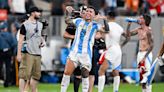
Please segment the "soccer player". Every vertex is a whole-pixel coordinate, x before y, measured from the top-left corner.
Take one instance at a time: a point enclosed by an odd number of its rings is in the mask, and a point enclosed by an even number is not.
[[[71,46],[74,40],[76,28],[77,27],[73,24],[68,24],[68,25],[65,32],[64,33],[63,37],[67,39],[71,39]],[[73,83],[74,87],[74,92],[78,92],[81,81],[81,70],[79,66],[76,68],[75,67],[74,74],[74,79]],[[80,17],[85,19],[85,11],[86,13],[87,6],[81,6],[80,9],[79,14],[80,12],[80,16],[71,16],[75,19],[76,18],[80,18]]]
[[[152,92],[151,87],[152,82],[155,76],[155,75],[159,68],[159,66],[163,66],[164,64],[164,42],[158,54],[156,59],[155,60],[152,64],[150,70],[151,71],[149,77],[148,75],[148,80],[147,85],[150,85],[149,91],[148,89],[147,92]]]
[[[95,16],[95,9],[92,7],[88,7],[86,10],[85,19],[79,18],[74,19],[70,19],[69,16],[66,20],[66,23],[73,23],[77,26],[76,27],[75,39],[71,47],[71,50],[69,54],[65,68],[65,69],[62,80],[61,85],[61,92],[66,92],[68,86],[70,82],[70,76],[73,72],[76,67],[79,66],[81,67],[82,83],[82,92],[88,92],[89,86],[89,71],[90,71],[92,66],[91,62],[92,58],[92,49],[94,42],[94,41],[96,34],[97,31],[102,29],[102,27],[97,23],[93,21],[93,19]],[[69,14],[70,13],[73,11],[72,7],[66,7],[66,8]]]
[[[139,50],[137,56],[137,61],[138,67],[140,74],[140,82],[142,86],[142,92],[150,92],[152,86],[150,85],[152,84],[148,85],[147,86],[148,79],[149,81],[148,76],[150,75],[151,71],[150,72],[151,68],[151,65],[153,56],[152,54],[153,44],[152,31],[150,27],[149,26],[150,22],[151,24],[151,17],[149,15],[145,14],[141,16],[137,19],[139,20],[138,23],[140,26],[140,27],[135,29],[131,31],[131,35],[133,36],[134,35],[138,35],[139,43]]]
[[[113,88],[113,92],[118,92],[119,88],[120,78],[119,74],[119,70],[121,66],[122,53],[121,48],[120,41],[121,35],[122,35],[127,38],[126,39],[124,43],[123,41],[124,45],[126,41],[127,43],[128,38],[129,38],[127,34],[128,34],[128,31],[124,32],[123,28],[117,23],[115,21],[115,12],[112,12],[112,11],[108,13],[108,17],[109,23],[108,21],[109,29],[109,33],[105,34],[105,41],[107,50],[106,50],[104,55],[105,55],[104,57],[105,58],[101,65],[99,70],[98,87],[98,92],[103,92],[104,87],[105,83],[105,72],[108,68],[109,67],[109,63],[113,65],[112,66],[113,71],[112,71],[114,78]],[[99,58],[103,58],[103,55],[102,57]]]

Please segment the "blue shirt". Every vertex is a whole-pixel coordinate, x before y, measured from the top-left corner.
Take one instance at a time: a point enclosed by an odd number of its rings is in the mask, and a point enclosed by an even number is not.
[[[2,50],[6,48],[10,49],[15,47],[13,46],[16,46],[17,44],[17,42],[14,37],[10,32],[0,32],[0,50]]]

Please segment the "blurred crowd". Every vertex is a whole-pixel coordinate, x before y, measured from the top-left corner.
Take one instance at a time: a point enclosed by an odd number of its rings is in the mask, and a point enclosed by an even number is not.
[[[99,10],[101,14],[105,14],[109,11],[111,10],[115,10],[117,11],[119,15],[138,15],[144,13],[149,13],[152,15],[163,15],[164,13],[164,0],[0,0],[0,10],[2,9],[6,9],[9,14],[19,15],[24,14],[28,12],[29,7],[34,6],[36,6],[43,9],[44,10],[49,12],[53,15],[64,15],[65,7],[67,5],[75,6],[73,7],[76,9],[82,5],[90,5],[94,6],[97,10]],[[45,7],[42,7],[43,6]]]

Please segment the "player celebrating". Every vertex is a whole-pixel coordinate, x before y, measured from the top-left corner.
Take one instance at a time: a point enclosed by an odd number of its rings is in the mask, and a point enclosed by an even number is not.
[[[113,71],[112,71],[114,78],[113,88],[113,92],[118,92],[119,86],[120,81],[119,70],[121,66],[120,64],[121,64],[122,55],[120,43],[120,38],[122,34],[123,36],[127,38],[126,39],[124,43],[123,43],[124,45],[126,41],[127,43],[128,37],[129,31],[124,32],[123,28],[118,24],[115,21],[114,23],[115,19],[115,12],[109,12],[108,15],[109,22],[108,23],[110,32],[106,34],[105,39],[106,46],[107,50],[105,52],[105,59],[101,65],[99,70],[98,87],[98,92],[103,92],[105,81],[105,72],[108,68],[109,67],[109,63],[113,64],[112,65],[112,67]]]
[[[148,77],[150,74],[150,69],[152,61],[152,52],[153,46],[152,31],[150,27],[149,26],[149,25],[151,21],[151,17],[148,15],[144,14],[144,15],[139,17],[138,20],[138,24],[140,24],[140,27],[132,31],[131,32],[132,37],[134,35],[138,35],[139,41],[139,51],[137,57],[137,62],[140,74],[140,82],[142,86],[142,92],[152,92],[150,91],[151,89],[151,85],[146,85],[148,81]]]
[[[157,56],[157,57],[151,66],[150,70],[151,72],[149,76],[148,75],[148,80],[147,85],[150,85],[151,86],[152,82],[155,76],[155,75],[159,68],[159,66],[163,66],[164,64],[164,42],[163,44]],[[150,86],[150,89],[146,91],[148,92],[152,92],[151,87]]]
[[[66,19],[66,23],[73,23],[77,26],[76,27],[75,39],[71,47],[71,50],[69,54],[65,68],[65,69],[61,84],[61,92],[66,92],[68,86],[70,82],[70,76],[73,72],[76,67],[79,66],[81,67],[82,77],[82,92],[88,92],[89,86],[89,80],[88,75],[89,77],[89,71],[90,71],[92,66],[91,62],[92,58],[92,49],[94,42],[95,37],[98,30],[101,30],[101,26],[97,24],[97,23],[93,21],[93,19],[95,16],[95,9],[92,7],[88,7],[86,10],[85,19],[80,18],[72,19],[68,18]],[[66,7],[67,11],[70,13],[72,12],[73,8],[71,7]]]
[[[76,28],[77,27],[73,24],[68,24],[68,25],[65,32],[64,33],[63,37],[67,39],[71,39],[71,46],[74,40]],[[74,87],[74,92],[78,92],[79,87],[81,82],[81,70],[79,65],[76,69],[75,67],[74,74],[74,79],[73,83]],[[85,14],[87,7],[88,6],[81,6],[80,9],[79,14],[80,12],[80,16],[79,15],[77,16],[71,16],[75,19],[76,18],[81,18],[79,17],[86,19],[85,18]]]

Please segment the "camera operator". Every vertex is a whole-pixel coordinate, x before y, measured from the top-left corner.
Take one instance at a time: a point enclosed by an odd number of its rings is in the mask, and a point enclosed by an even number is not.
[[[29,16],[28,20],[25,21],[22,25],[20,29],[20,33],[19,37],[18,46],[17,57],[18,61],[21,61],[19,69],[19,84],[20,84],[19,88],[20,92],[24,92],[26,83],[29,81],[30,81],[30,87],[32,91],[32,92],[36,92],[37,85],[39,78],[40,80],[41,74],[41,46],[42,48],[45,44],[45,41],[42,36],[43,24],[37,20],[40,19],[41,15],[41,10],[36,7],[31,7],[29,12],[30,16]],[[22,51],[21,53],[22,45],[25,38],[26,46],[25,45],[26,52],[24,54],[26,58],[22,58]]]

